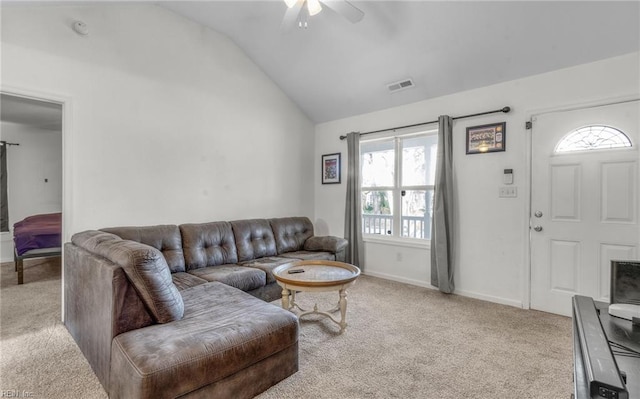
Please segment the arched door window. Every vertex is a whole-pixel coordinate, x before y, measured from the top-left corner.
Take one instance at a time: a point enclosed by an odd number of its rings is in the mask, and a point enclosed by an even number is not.
[[[562,153],[578,151],[598,150],[631,147],[633,146],[628,136],[618,129],[609,126],[599,125],[592,125],[573,130],[562,138],[555,148],[555,153]]]

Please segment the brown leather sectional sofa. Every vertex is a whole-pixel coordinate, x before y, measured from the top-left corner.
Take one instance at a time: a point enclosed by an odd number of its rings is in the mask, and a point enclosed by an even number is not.
[[[111,228],[77,233],[64,248],[65,259],[64,268],[65,324],[111,398],[251,398],[298,370],[298,321],[294,314],[266,302],[279,298],[281,291],[271,272],[278,265],[300,259],[344,260],[345,239],[334,237],[315,237],[310,219],[303,217],[244,220],[195,224]]]

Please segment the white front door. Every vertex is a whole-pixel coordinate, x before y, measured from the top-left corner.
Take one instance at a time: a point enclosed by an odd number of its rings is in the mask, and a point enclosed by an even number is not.
[[[531,241],[531,308],[571,316],[571,298],[576,294],[590,296],[596,300],[609,301],[610,261],[638,259],[640,240],[638,217],[640,210],[638,194],[639,178],[639,101],[544,114],[532,119],[532,181],[530,227]],[[558,152],[556,147],[571,131],[588,126],[610,126],[622,132],[631,140],[632,147]],[[585,134],[571,148],[599,146],[597,138],[608,135],[596,127],[591,134]]]

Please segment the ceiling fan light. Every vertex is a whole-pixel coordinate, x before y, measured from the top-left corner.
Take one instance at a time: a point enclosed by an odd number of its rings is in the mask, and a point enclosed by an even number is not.
[[[311,16],[315,15],[322,11],[322,8],[319,1],[317,0],[307,0],[307,6],[310,17]]]
[[[299,0],[284,0],[284,1],[288,8],[292,8],[298,1]]]

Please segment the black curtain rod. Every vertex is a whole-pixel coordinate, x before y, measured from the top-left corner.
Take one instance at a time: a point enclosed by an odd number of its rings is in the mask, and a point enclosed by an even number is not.
[[[439,122],[435,120],[433,121],[425,122],[397,127],[389,128],[373,131],[362,133],[359,135],[364,135],[396,130],[401,129],[419,126],[431,124]],[[454,120],[468,118],[472,117],[485,115],[502,112],[503,113],[508,113],[511,109],[507,106],[500,109],[478,113],[454,117],[451,119]],[[347,135],[341,135],[340,140],[346,139]]]
[[[21,144],[17,143],[11,143],[4,141],[0,141],[0,143],[4,144],[5,145],[11,146],[12,145],[18,146]]]

